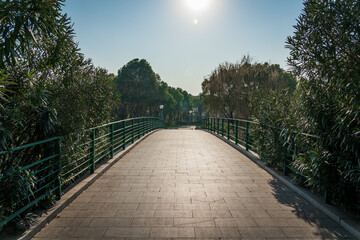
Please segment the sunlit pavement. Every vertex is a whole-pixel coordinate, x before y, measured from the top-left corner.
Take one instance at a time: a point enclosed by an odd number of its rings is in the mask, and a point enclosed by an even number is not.
[[[49,224],[38,233],[34,239],[145,239],[149,238],[162,239],[180,238],[189,239],[199,238],[212,239],[272,239],[290,238],[303,239],[330,239],[353,238],[349,233],[294,192],[282,184],[239,152],[211,134],[198,130],[161,130],[148,137],[121,159],[65,209]]]

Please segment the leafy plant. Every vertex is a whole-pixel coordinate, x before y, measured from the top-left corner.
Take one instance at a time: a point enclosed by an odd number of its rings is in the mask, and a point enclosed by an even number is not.
[[[299,102],[304,114],[304,122],[305,130],[319,137],[319,147],[308,152],[306,156],[298,158],[297,168],[307,176],[309,186],[327,193],[334,202],[349,207],[359,203],[360,161],[360,94],[360,44],[359,40],[360,32],[360,4],[358,0],[343,1],[335,0],[309,0],[304,3],[304,10],[298,20],[294,35],[287,38],[287,45],[290,50],[289,63],[300,80],[299,93]]]

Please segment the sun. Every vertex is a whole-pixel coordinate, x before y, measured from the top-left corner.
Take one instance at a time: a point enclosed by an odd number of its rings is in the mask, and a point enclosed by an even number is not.
[[[205,10],[209,7],[211,0],[186,0],[186,3],[189,8],[193,11],[198,12]]]

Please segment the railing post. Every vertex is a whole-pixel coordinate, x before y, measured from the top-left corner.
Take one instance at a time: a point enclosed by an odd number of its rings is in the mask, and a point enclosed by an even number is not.
[[[61,139],[62,141],[61,137],[59,137],[55,145],[55,150],[57,154],[58,166],[59,171],[58,172],[58,199],[61,199],[62,191],[62,180],[61,176],[62,166],[62,161],[61,154],[62,156]]]
[[[224,119],[222,117],[222,132],[221,130],[222,134],[222,138],[224,135]]]
[[[246,122],[245,136],[245,140],[246,150],[247,152],[249,148],[249,122]]]
[[[90,135],[91,139],[90,158],[90,172],[91,174],[94,173],[95,169],[95,129],[92,129]]]
[[[134,119],[132,119],[131,124],[132,124],[131,129],[131,142],[134,143]]]
[[[326,203],[330,203],[327,192],[326,190],[324,193],[324,202]]]
[[[141,123],[140,125],[141,121],[139,117],[137,120],[138,130],[138,139],[140,139],[141,135]]]
[[[217,134],[220,135],[219,129],[220,131],[219,124],[219,118],[217,118]]]
[[[284,138],[285,142],[283,146],[284,164],[283,162],[283,175],[285,176],[289,175],[286,173],[288,172],[287,169],[287,148],[286,144],[287,146],[286,142],[287,144],[286,130],[284,130]]]
[[[125,150],[126,146],[126,120],[124,120],[123,125],[123,150]]]
[[[110,126],[110,146],[111,158],[113,158],[114,154],[114,125],[113,122]]]
[[[215,120],[216,119],[212,118],[212,129],[214,130],[212,130],[215,134]]]
[[[227,119],[227,139],[230,140],[230,119]]]
[[[235,143],[237,146],[238,142],[238,120],[235,120]]]

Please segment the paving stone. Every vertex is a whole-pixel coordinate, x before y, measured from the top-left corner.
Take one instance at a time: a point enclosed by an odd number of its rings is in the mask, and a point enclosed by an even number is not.
[[[162,227],[170,227],[174,226],[174,218],[166,217],[163,218],[159,217],[155,217],[153,218],[134,218],[134,221],[133,221],[131,226],[134,227],[138,227],[142,226],[147,227],[153,226]]]
[[[149,237],[150,235],[150,228],[146,227],[135,227],[131,228],[123,227],[109,227],[106,231],[104,235],[105,238],[114,237],[129,237],[133,238],[138,237]]]
[[[86,238],[91,237],[102,237],[104,234],[107,228],[108,227],[96,227],[90,226],[88,227],[65,227],[60,233],[61,237],[65,238],[70,237]]]
[[[133,210],[138,209],[139,205],[139,203],[104,203],[103,207],[102,208],[103,210],[107,210],[122,209]]]
[[[198,218],[215,217],[223,218],[227,218],[232,217],[229,210],[194,210],[193,213],[193,217]]]
[[[93,221],[93,217],[83,218],[72,218],[58,217],[54,219],[50,222],[49,226],[52,227],[61,227],[72,226],[76,227],[85,226],[89,226],[92,221]]]
[[[155,210],[127,210],[119,209],[121,210],[117,210],[117,212],[114,211],[116,217],[150,217],[154,217]]]
[[[254,218],[270,218],[270,216],[267,211],[263,210],[259,211],[239,210],[230,210],[232,217],[247,218],[251,217]]]
[[[251,218],[215,218],[215,223],[217,227],[229,227],[246,226],[258,226],[258,224]]]
[[[154,217],[170,217],[177,218],[192,217],[192,211],[190,210],[155,210]]]
[[[177,227],[215,227],[214,219],[212,218],[174,218],[174,226]]]
[[[47,227],[43,228],[40,232],[35,235],[35,238],[56,238],[59,234],[64,228],[65,227],[53,227],[49,225]]]
[[[257,239],[260,238],[279,238],[286,237],[286,236],[282,230],[280,228],[276,227],[238,227],[240,233],[243,238]]]
[[[87,217],[115,217],[116,213],[116,211],[112,210],[94,210],[90,209],[92,210],[82,210],[75,216],[78,217],[82,218]]]
[[[184,237],[188,238],[191,237],[195,237],[194,228],[184,227],[180,228],[174,227],[172,228],[152,228],[151,231],[150,237],[162,237],[160,238],[169,237],[173,238]]]
[[[209,204],[206,203],[202,203],[198,204],[200,203],[196,204],[198,203],[190,204],[182,204],[176,203],[175,206],[175,210],[210,210],[210,208]]]
[[[133,218],[128,218],[110,217],[95,217],[92,221],[90,225],[91,226],[106,226],[104,227],[111,226],[116,226],[120,227],[131,226],[132,222],[133,222]]]
[[[216,238],[220,239],[227,238],[241,238],[241,236],[237,228],[233,227],[214,227],[216,228],[210,227],[195,227],[195,234],[197,238]]]
[[[325,238],[337,238],[335,239],[344,238],[351,238],[352,236],[343,229],[341,228],[330,228],[330,229],[314,227],[306,227],[308,228],[300,227],[281,227],[282,231],[286,234],[287,237],[303,237],[314,238],[318,237]]]

